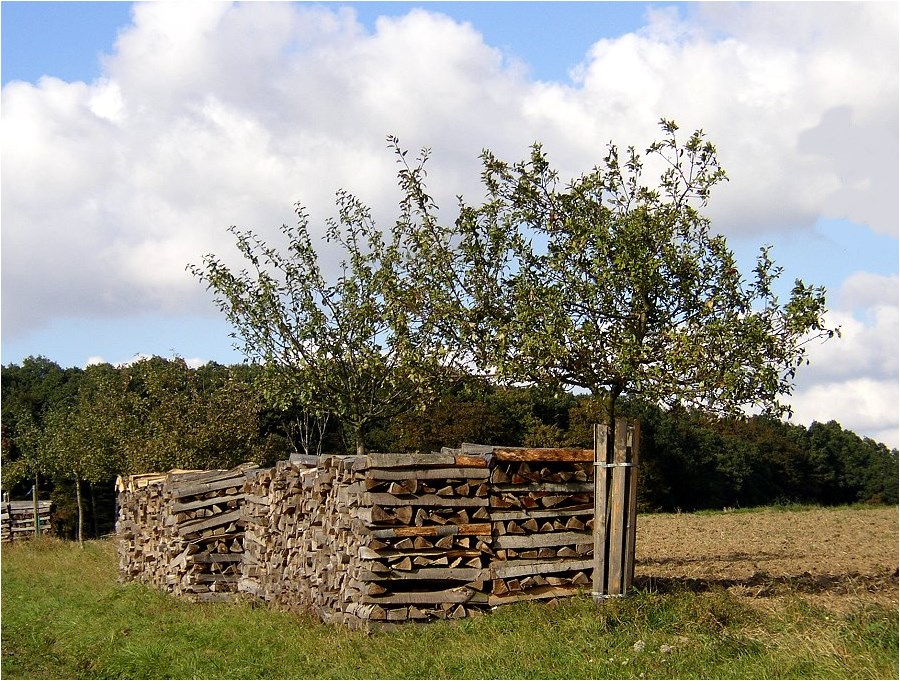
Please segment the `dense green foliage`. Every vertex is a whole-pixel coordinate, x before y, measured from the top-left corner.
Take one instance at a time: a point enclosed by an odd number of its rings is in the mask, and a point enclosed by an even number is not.
[[[375,223],[367,206],[350,194],[340,190],[336,199],[338,218],[327,220],[323,241],[341,257],[338,275],[329,276],[326,249],[315,247],[307,213],[297,205],[298,224],[281,228],[287,247],[282,251],[251,233],[231,228],[247,268],[235,271],[213,254],[205,255],[202,266],[189,266],[190,271],[205,283],[240,338],[245,356],[267,368],[267,395],[279,406],[301,405],[310,416],[320,420],[333,413],[347,438],[362,455],[372,427],[401,413],[422,407],[444,379],[452,347],[435,327],[418,282],[414,280],[409,261],[418,257],[408,246],[420,225],[416,203],[407,199],[401,202],[399,219],[387,235]],[[301,440],[309,451],[308,437]]]
[[[797,369],[806,362],[806,345],[815,340],[828,340],[839,331],[825,327],[825,289],[796,280],[786,301],[777,294],[781,272],[763,246],[752,273],[741,273],[733,253],[702,212],[715,185],[726,179],[713,144],[698,130],[682,142],[675,122],[662,120],[662,140],[652,143],[643,156],[630,146],[623,154],[611,143],[603,162],[564,186],[541,146],[535,143],[529,159],[511,164],[486,151],[482,154],[485,199],[479,205],[461,203],[459,217],[451,226],[424,220],[416,276],[427,300],[458,302],[444,306],[445,333],[467,348],[481,373],[516,384],[557,385],[606,396],[607,420],[613,418],[619,396],[640,397],[654,403],[734,416],[748,408],[778,416],[790,411],[783,399],[792,393]],[[407,174],[408,184],[423,206],[429,206],[421,175]],[[643,164],[662,169],[648,184]]]
[[[859,606],[848,612],[832,612],[814,604],[797,593],[758,609],[721,588],[703,592],[677,589],[664,593],[637,592],[631,598],[609,602],[599,610],[587,595],[564,600],[554,607],[526,603],[503,607],[481,617],[367,634],[267,610],[250,604],[191,604],[137,584],[116,585],[114,549],[109,542],[88,542],[82,552],[70,544],[52,541],[21,542],[4,550],[2,604],[2,677],[7,678],[479,678],[895,678],[897,669],[897,612],[873,606]]]
[[[775,292],[781,271],[763,247],[750,277],[741,273],[724,237],[714,233],[702,211],[714,186],[725,179],[714,145],[698,130],[682,142],[675,122],[661,120],[662,136],[643,156],[630,147],[622,156],[612,143],[602,163],[564,187],[538,143],[527,161],[509,165],[486,150],[482,155],[485,201],[471,206],[460,197],[458,218],[444,221],[426,186],[427,148],[410,164],[396,137],[387,138],[398,162],[399,215],[389,230],[376,224],[368,207],[343,189],[336,194],[337,217],[314,229],[306,210],[298,205],[296,227],[282,226],[282,247],[232,227],[245,268],[233,269],[214,253],[187,268],[205,284],[232,325],[246,357],[267,368],[268,397],[281,406],[300,405],[309,419],[333,414],[359,454],[372,444],[372,432],[388,420],[425,407],[448,380],[473,371],[509,385],[554,385],[605,397],[606,420],[614,425],[619,396],[641,397],[655,404],[733,415],[750,408],[781,417],[810,341],[830,338],[839,331],[825,327],[825,289],[797,280],[784,303]],[[646,183],[643,162],[663,166],[656,179]],[[327,264],[336,256],[341,261],[335,274]]]
[[[118,368],[107,365],[67,370],[41,357],[2,367],[2,486],[14,498],[26,498],[38,472],[42,497],[55,500],[55,527],[62,536],[75,534],[78,492],[81,488],[85,533],[96,536],[110,530],[114,511],[112,484],[117,475],[183,468],[226,468],[248,460],[267,466],[305,448],[302,431],[309,426],[302,409],[269,404],[264,397],[267,375],[261,367],[208,365],[192,370],[181,360],[156,357]],[[864,503],[898,503],[898,453],[882,444],[858,436],[833,422],[806,427],[787,424],[771,417],[721,418],[683,409],[664,410],[636,400],[623,399],[620,410],[642,420],[640,500],[642,510],[690,510],[796,502],[826,504]],[[604,399],[543,389],[502,387],[472,376],[456,380],[424,410],[404,413],[369,432],[372,448],[382,451],[429,451],[466,442],[520,446],[592,446],[591,424],[604,419]],[[352,448],[335,422],[326,422],[314,448],[341,454]]]

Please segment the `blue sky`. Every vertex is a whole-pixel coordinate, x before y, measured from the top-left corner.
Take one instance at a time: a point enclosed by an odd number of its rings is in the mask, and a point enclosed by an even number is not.
[[[709,213],[748,271],[760,244],[771,244],[788,289],[796,276],[828,287],[832,321],[845,329],[842,340],[813,350],[813,364],[799,379],[794,403],[798,422],[834,419],[863,433],[897,446],[897,191],[898,63],[896,7],[888,3],[355,3],[223,3],[3,2],[0,6],[2,34],[2,363],[9,364],[40,353],[67,367],[98,361],[122,362],[140,354],[180,355],[192,361],[238,362],[226,324],[184,266],[210,251],[224,256],[234,250],[224,229],[232,223],[272,235],[299,200],[323,221],[339,186],[358,192],[382,219],[390,220],[395,202],[392,159],[384,150],[384,135],[394,133],[409,147],[432,146],[431,178],[441,205],[453,206],[455,194],[478,195],[477,153],[485,146],[512,160],[523,157],[531,141],[540,140],[563,172],[575,175],[601,160],[607,142],[644,147],[655,138],[659,117],[675,118],[685,130],[702,126],[717,145],[732,182],[712,197]]]

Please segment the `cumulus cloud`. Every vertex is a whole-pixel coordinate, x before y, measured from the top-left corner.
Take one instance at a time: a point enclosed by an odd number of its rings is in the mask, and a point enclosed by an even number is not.
[[[727,234],[773,234],[810,228],[820,217],[846,218],[879,233],[897,235],[898,9],[893,3],[716,3],[650,11],[640,31],[594,43],[567,83],[530,81],[521,65],[487,42],[475,27],[425,9],[378,21],[369,32],[349,8],[285,3],[135,3],[132,24],[121,31],[112,53],[103,57],[103,77],[91,83],[44,78],[37,83],[10,82],[2,90],[3,325],[8,337],[22,336],[61,316],[114,317],[139,313],[214,314],[208,295],[184,270],[207,253],[237,258],[227,226],[252,228],[273,241],[298,200],[309,207],[315,226],[333,213],[333,192],[345,186],[373,207],[376,218],[388,225],[396,215],[396,166],[383,140],[391,132],[410,148],[433,147],[429,182],[440,204],[452,210],[457,193],[478,201],[478,154],[484,146],[513,161],[526,156],[528,144],[539,139],[565,176],[583,172],[602,159],[607,142],[644,147],[657,137],[659,117],[675,118],[687,130],[702,126],[717,145],[731,181],[716,192],[710,207],[715,226]],[[844,367],[853,365],[857,380],[888,381],[890,343],[879,336],[896,328],[896,300],[884,308],[861,299],[874,316],[861,320],[849,307],[836,312],[846,327],[840,351],[828,349],[819,380],[851,381]],[[864,297],[864,285],[848,284],[846,296]]]
[[[16,295],[3,302],[8,334],[34,327],[56,314],[119,314],[136,308],[181,312],[198,309],[202,297],[182,268],[205,252],[229,252],[224,226],[234,223],[269,231],[291,218],[290,204],[300,200],[325,217],[336,189],[347,185],[389,220],[394,199],[393,160],[384,148],[384,134],[397,132],[408,145],[434,145],[433,184],[442,204],[452,206],[456,193],[478,196],[476,155],[484,145],[518,158],[531,140],[542,139],[561,166],[576,174],[600,159],[607,140],[643,144],[652,140],[660,114],[707,128],[719,144],[734,181],[722,191],[718,218],[725,229],[810,225],[823,212],[867,222],[874,229],[896,231],[896,200],[890,212],[863,197],[880,197],[896,176],[896,148],[883,143],[885,132],[896,134],[896,71],[887,57],[896,56],[896,8],[890,5],[793,7],[763,13],[752,7],[706,10],[687,20],[673,10],[650,13],[644,30],[596,44],[575,71],[576,85],[533,83],[471,26],[422,9],[379,22],[368,34],[349,9],[284,4],[140,3],[104,63],[105,77],[93,83],[67,83],[48,77],[36,84],[12,83],[3,89],[3,144],[4,280]],[[774,43],[761,26],[783,31],[803,25],[802,38]],[[711,27],[731,34],[711,38]],[[63,277],[67,286],[46,285]]]
[[[824,343],[812,345],[809,350],[810,365],[801,371],[792,401],[795,423],[808,424],[814,420],[822,421],[837,420],[844,427],[877,439],[895,448],[900,442],[900,394],[898,390],[898,358],[900,354],[900,325],[898,321],[898,277],[859,272],[846,279],[837,297],[837,308],[828,314],[827,324],[841,327],[841,336]]]

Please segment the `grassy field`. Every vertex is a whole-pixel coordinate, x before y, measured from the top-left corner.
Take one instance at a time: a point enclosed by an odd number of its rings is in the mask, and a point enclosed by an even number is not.
[[[574,598],[551,607],[533,604],[510,605],[478,618],[409,627],[366,635],[275,612],[249,602],[199,605],[183,602],[135,584],[123,586],[116,583],[114,547],[111,542],[88,542],[82,551],[75,544],[43,539],[2,548],[2,678],[756,678],[898,678],[898,625],[896,608],[862,602],[849,609],[830,610],[799,593],[782,595],[759,605],[716,587],[699,592],[675,587],[663,593],[636,592],[633,596],[597,607],[586,597]]]

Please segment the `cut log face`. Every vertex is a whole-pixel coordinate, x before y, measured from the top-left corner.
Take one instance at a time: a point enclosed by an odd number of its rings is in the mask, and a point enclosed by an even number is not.
[[[216,600],[241,592],[266,600],[273,608],[294,612],[315,612],[322,620],[359,628],[471,616],[497,605],[523,600],[550,600],[576,593],[590,584],[592,569],[593,467],[584,450],[563,449],[545,450],[466,445],[432,454],[370,454],[366,456],[294,456],[265,470],[249,465],[226,471],[191,471],[123,480],[119,487],[118,549],[121,578],[138,580],[195,600]]]

